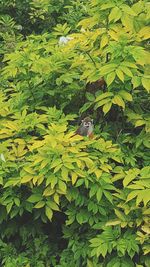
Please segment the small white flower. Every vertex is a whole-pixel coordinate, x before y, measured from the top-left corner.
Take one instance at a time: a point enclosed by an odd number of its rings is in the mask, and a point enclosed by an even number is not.
[[[66,45],[69,41],[73,39],[74,38],[70,37],[61,36],[59,39],[59,45]]]
[[[2,154],[1,152],[0,156],[1,160],[5,162],[6,162],[3,152]]]

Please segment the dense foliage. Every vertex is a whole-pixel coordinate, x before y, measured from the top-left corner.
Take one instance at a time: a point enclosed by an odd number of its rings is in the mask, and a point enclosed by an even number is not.
[[[1,60],[0,69],[1,74],[0,79],[0,205],[0,265],[6,267],[130,267],[150,267],[150,245],[149,241],[150,227],[149,209],[150,193],[150,95],[150,78],[149,71],[150,61],[149,46],[150,30],[148,26],[150,18],[150,8],[148,0],[93,0],[89,1],[79,0],[75,1],[71,0],[20,0],[14,1],[6,0],[0,2],[0,56]],[[79,122],[78,118],[82,118],[89,114],[95,121],[94,136],[92,140],[73,134]]]

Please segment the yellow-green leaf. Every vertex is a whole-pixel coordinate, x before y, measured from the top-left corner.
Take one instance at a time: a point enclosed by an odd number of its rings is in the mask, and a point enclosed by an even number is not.
[[[108,4],[103,4],[100,6],[100,10],[104,10],[109,9],[115,6],[115,3],[106,3]]]
[[[110,98],[106,98],[104,99],[100,100],[102,101],[97,102],[95,106],[94,105],[94,110],[95,110],[101,106],[105,105],[106,103],[110,102]]]
[[[130,174],[126,175],[123,181],[123,184],[125,188],[131,181],[135,179],[136,175],[137,174],[131,173],[133,174],[129,173]]]
[[[122,65],[120,65],[120,68],[127,76],[132,77],[133,77],[133,75],[130,69],[129,68]]]
[[[130,67],[128,68],[133,68],[137,69],[137,67],[135,63],[127,61],[124,61],[120,64],[123,66]]]
[[[100,178],[102,174],[102,170],[98,169],[97,168],[94,172],[98,180]]]
[[[8,215],[11,210],[14,203],[13,202],[9,202],[11,203],[7,204],[6,208]]]
[[[59,196],[56,192],[53,197],[55,202],[58,204],[59,204]]]
[[[125,100],[130,101],[134,100],[132,98],[132,95],[124,90],[122,90],[118,92],[120,93],[118,94]]]
[[[145,40],[150,38],[150,27],[148,26],[143,27],[141,30],[140,30],[138,34],[140,38],[141,36],[143,41],[144,40]]]
[[[64,181],[68,181],[68,169],[67,168],[63,166],[61,170],[62,170],[61,173],[62,178]]]
[[[107,45],[109,40],[107,35],[105,34],[103,34],[101,40],[100,49],[101,47],[101,49]]]
[[[134,76],[131,81],[133,85],[133,88],[138,88],[136,87],[140,86],[141,82],[141,77],[135,76]]]
[[[52,195],[55,191],[56,190],[52,189],[49,185],[44,191],[43,194],[44,196],[48,196]]]
[[[42,197],[40,194],[34,194],[30,196],[27,200],[28,202],[35,203],[41,201]]]
[[[78,175],[74,172],[71,173],[72,179],[72,184],[73,186],[76,182]]]
[[[114,71],[110,73],[109,73],[106,78],[106,81],[108,86],[111,85],[114,80],[116,75]]]
[[[115,22],[121,18],[122,13],[120,9],[116,6],[117,7],[114,7],[111,11],[109,15],[109,22],[113,20],[115,21]]]
[[[39,201],[34,207],[34,208],[38,208],[36,209],[41,208],[45,206],[45,202],[43,201]]]
[[[23,169],[27,172],[31,174],[35,174],[35,172],[32,168],[28,166],[24,166]]]
[[[108,63],[108,64],[100,68],[100,72],[101,76],[103,76],[115,70],[117,66],[117,64],[115,63]]]
[[[113,99],[112,100],[113,103],[119,105],[117,106],[121,106],[124,110],[125,107],[125,104],[121,96],[119,95],[115,95]]]
[[[107,112],[111,109],[112,103],[113,102],[109,102],[107,103],[103,106],[103,110],[104,114],[109,113]]]
[[[120,210],[115,209],[115,213],[118,218],[123,221],[127,220],[126,219],[125,214],[124,216],[123,212],[119,211]]]
[[[119,79],[123,82],[124,82],[124,76],[123,72],[119,69],[116,69],[116,73]]]
[[[48,207],[49,206],[52,210],[59,211],[59,209],[58,205],[54,202],[50,200],[49,199],[46,203]]]
[[[87,267],[94,267],[94,264],[92,263],[93,262],[88,259],[87,262]]]
[[[101,188],[98,188],[96,195],[97,200],[99,203],[102,197],[102,195],[103,193]]]
[[[0,185],[3,185],[3,177],[0,177]]]
[[[118,41],[119,37],[119,33],[117,31],[117,33],[114,31],[110,29],[109,32],[109,34],[113,40]]]
[[[105,98],[107,98],[113,96],[113,93],[111,92],[106,92],[104,93],[103,93],[100,95],[96,97],[95,102],[97,102]]]
[[[31,175],[27,175],[25,176],[21,179],[21,183],[26,183],[32,180],[33,178],[33,176]]]
[[[59,180],[58,185],[60,190],[64,193],[66,193],[67,188],[65,183],[63,181]]]
[[[50,209],[49,206],[46,206],[45,211],[45,213],[49,220],[51,221],[53,214],[51,207]]]
[[[31,150],[31,151],[35,149],[39,148],[43,146],[45,142],[45,140],[41,140],[43,141],[34,141],[34,144],[28,148]]]
[[[120,224],[122,222],[119,220],[111,220],[113,221],[108,221],[106,224],[106,226],[114,226]]]
[[[138,127],[145,124],[147,122],[144,120],[137,120],[135,124],[135,127]]]
[[[132,16],[136,16],[136,14],[132,9],[132,8],[125,4],[123,4],[119,7],[121,7],[122,11]]]
[[[141,190],[135,190],[130,193],[129,194],[127,198],[127,202],[131,200],[137,196],[140,191]]]
[[[142,80],[142,84],[145,89],[149,92],[150,90],[150,79],[148,78],[144,78],[143,76]]]

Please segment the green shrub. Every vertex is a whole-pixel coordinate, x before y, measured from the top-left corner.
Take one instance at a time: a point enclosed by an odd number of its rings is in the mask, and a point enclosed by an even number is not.
[[[3,60],[1,67],[0,120],[0,255],[0,265],[6,267],[119,267],[149,267],[149,235],[150,163],[149,77],[148,69],[149,65],[148,39],[149,35],[148,23],[149,17],[148,1],[112,1],[93,0],[88,2],[84,9],[84,1],[70,2],[59,1],[58,8],[53,6],[51,1],[30,1],[19,8],[23,13],[24,7],[32,7],[32,13],[27,12],[31,19],[26,32],[30,32],[30,22],[37,33],[24,37],[17,31],[16,24],[10,17],[6,17],[0,22],[3,28],[1,56]],[[94,139],[90,140],[74,134],[77,116],[84,116],[89,113],[96,122]],[[52,14],[54,28],[48,33],[49,18],[46,19],[47,14]],[[67,36],[72,37],[66,45],[59,43],[59,36]],[[11,41],[11,36],[16,36],[12,47],[7,46],[7,36]],[[36,30],[36,22],[43,19],[43,24]],[[19,15],[20,24],[24,23],[24,19]],[[45,27],[43,33],[39,34],[41,27]],[[71,18],[72,9],[77,11]],[[62,5],[68,13],[61,10]],[[54,18],[55,10],[58,18]],[[98,81],[103,81],[103,87]]]

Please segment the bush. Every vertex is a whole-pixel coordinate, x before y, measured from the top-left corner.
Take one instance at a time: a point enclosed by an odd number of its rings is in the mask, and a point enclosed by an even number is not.
[[[117,1],[109,0],[104,2],[92,0],[84,7],[84,1],[62,1],[58,2],[57,18],[55,14],[54,6],[48,1],[29,1],[23,6],[19,6],[21,12],[26,8],[32,7],[33,15],[29,14],[31,21],[26,26],[26,33],[31,32],[30,23],[32,23],[33,33],[25,37],[17,30],[18,16],[20,25],[24,23],[24,18],[17,14],[13,18],[6,16],[0,22],[3,28],[1,54],[3,61],[1,65],[0,124],[0,195],[0,258],[1,266],[8,267],[64,267],[68,266],[77,267],[116,267],[149,266],[149,237],[150,163],[149,77],[148,68],[149,64],[148,41],[149,35],[148,22],[149,16],[148,1]],[[89,114],[95,119],[95,137],[91,140],[74,134],[77,117]],[[49,33],[47,28],[49,17],[37,29],[37,21],[42,20],[48,14],[52,14],[53,27]],[[66,44],[61,44],[59,40],[60,36],[67,36],[71,37]],[[61,11],[62,5],[64,10],[78,10],[71,16]],[[7,10],[4,2],[2,11]],[[13,45],[9,46],[13,35]],[[45,28],[41,34],[41,26]]]

